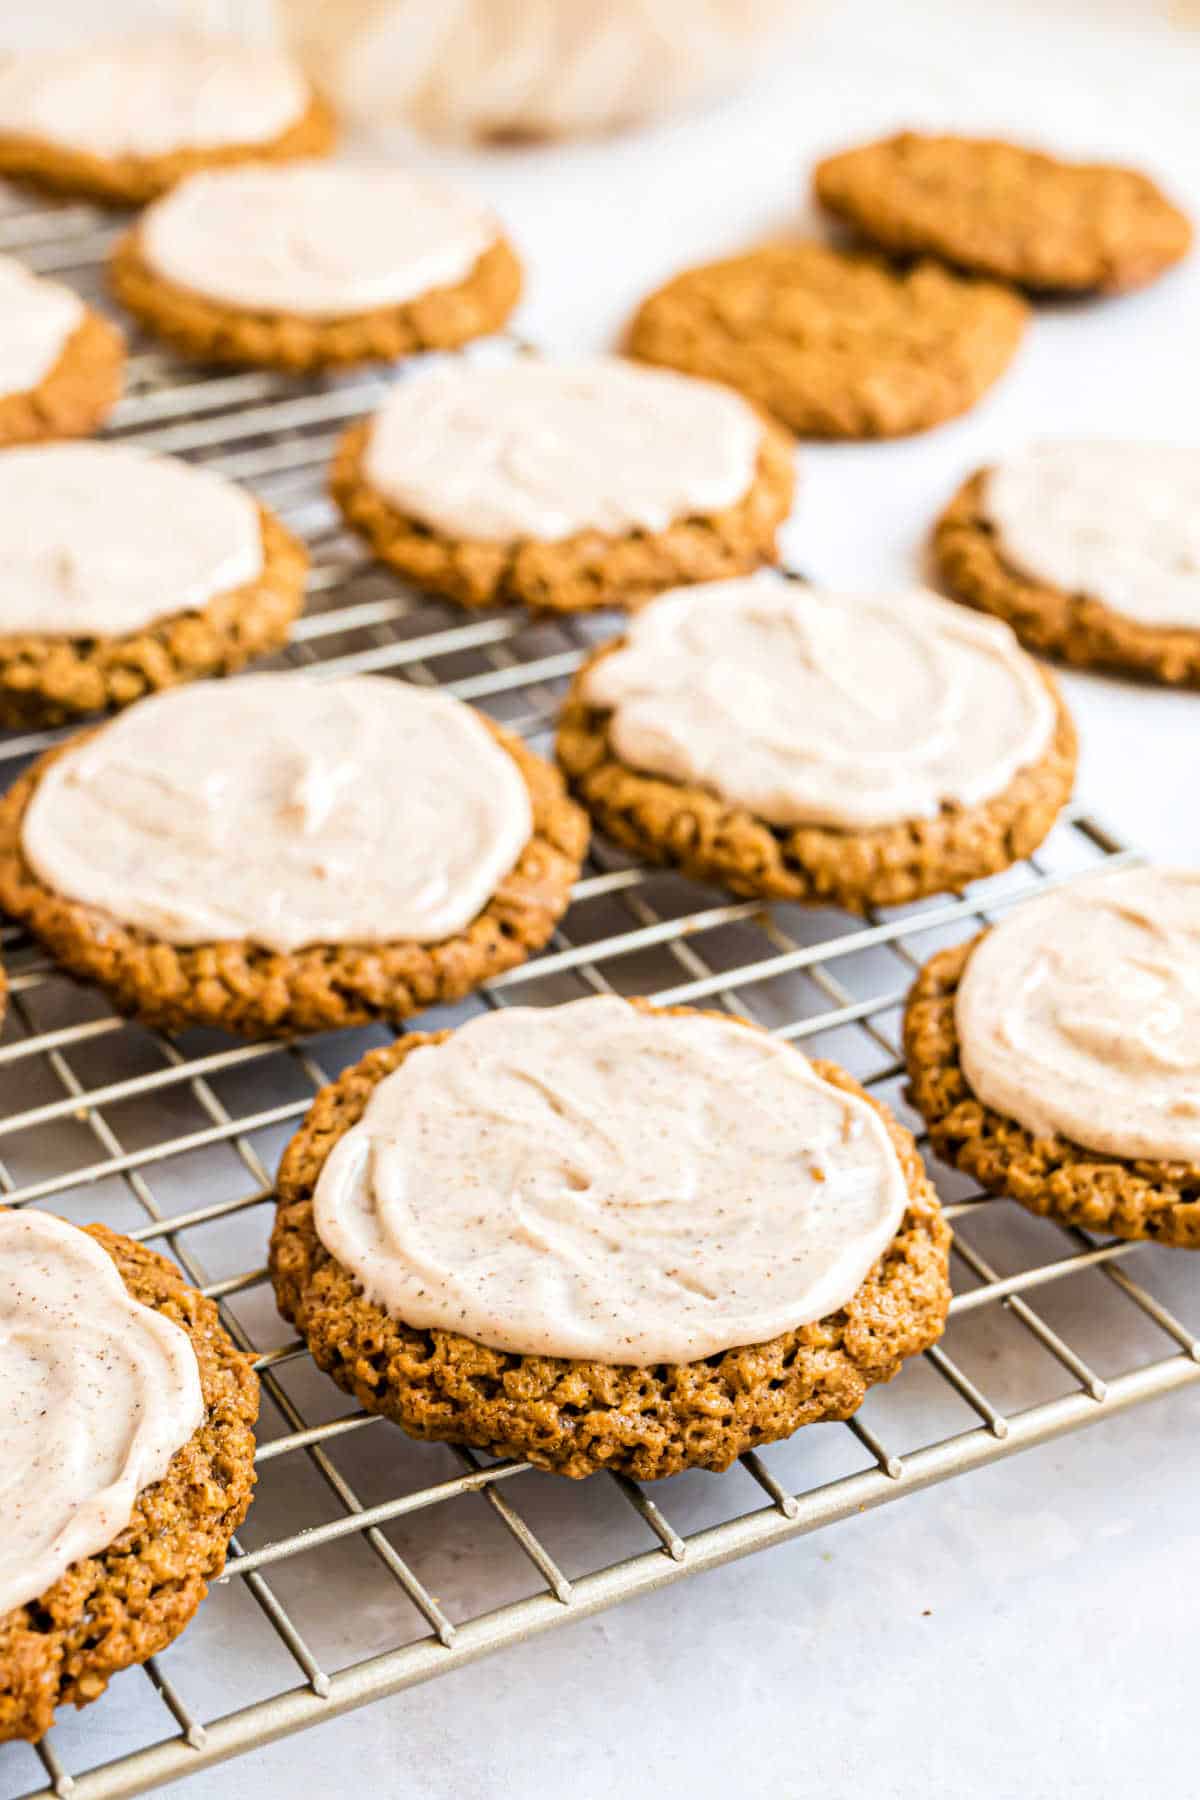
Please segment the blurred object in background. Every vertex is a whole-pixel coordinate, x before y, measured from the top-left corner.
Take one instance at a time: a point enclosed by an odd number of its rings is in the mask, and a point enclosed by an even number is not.
[[[276,0],[280,25],[313,79],[350,122],[373,133],[403,124],[442,138],[513,141],[605,132],[661,115],[690,101],[733,84],[749,70],[772,29],[797,10],[798,0]]]

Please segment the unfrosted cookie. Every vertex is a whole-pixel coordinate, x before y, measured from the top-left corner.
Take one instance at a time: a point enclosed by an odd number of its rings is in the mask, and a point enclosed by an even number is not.
[[[200,1022],[253,1036],[333,1029],[379,1018],[400,1020],[429,1005],[455,1000],[544,945],[565,908],[586,847],[586,823],[556,771],[491,722],[453,698],[376,676],[335,681],[274,674],[194,686],[151,698],[44,756],[0,801],[0,907],[25,923],[67,969],[104,987],[119,1010],[167,1029]]]
[[[1004,141],[905,132],[828,158],[816,166],[815,189],[820,203],[882,249],[901,256],[932,254],[966,270],[1007,280],[1035,291],[1115,291],[1144,285],[1187,254],[1193,238],[1189,220],[1146,175],[1124,167],[1066,161]]]
[[[217,362],[263,365],[298,371],[453,348],[501,327],[521,294],[521,267],[497,220],[484,209],[453,190],[394,164],[297,162],[284,167],[247,166],[192,175],[149,208],[114,248],[110,274],[115,293],[146,327],[191,356]]]
[[[100,1697],[112,1675],[163,1650],[183,1630],[224,1565],[229,1541],[247,1512],[253,1489],[258,1385],[250,1359],[237,1350],[220,1324],[216,1305],[190,1287],[166,1258],[99,1225],[80,1228],[32,1210],[0,1213],[0,1364],[4,1372],[5,1533],[0,1552],[0,1740],[43,1737],[59,1705],[84,1706]]]
[[[101,424],[120,396],[124,363],[124,344],[120,332],[64,285],[36,277],[14,259],[0,256],[0,448],[13,444],[87,435]]]
[[[1072,1226],[1200,1249],[1200,1108],[1196,1083],[1200,1021],[1200,874],[1149,869],[1091,877],[1026,904],[970,943],[939,952],[921,971],[908,1000],[903,1030],[911,1097],[927,1124],[936,1153],[990,1190]]]
[[[0,452],[0,725],[56,724],[89,712],[128,704],[151,691],[211,674],[227,674],[282,644],[303,605],[308,559],[303,546],[252,496],[211,471],[120,444],[47,445]]]
[[[944,580],[958,598],[1008,621],[1029,646],[1079,665],[1109,668],[1171,684],[1200,686],[1200,450],[1115,441],[1051,442],[1035,444],[972,476],[957,493],[935,527],[934,550]]]
[[[27,179],[41,186],[119,206],[141,205],[195,170],[250,160],[271,161],[322,154],[333,146],[333,117],[296,66],[279,52],[237,39],[164,31],[70,49],[23,51],[8,56],[0,67],[0,174]]]
[[[911,1137],[839,1067],[817,1062],[738,1019],[602,996],[551,1009],[503,1009],[436,1036],[409,1036],[368,1056],[320,1093],[281,1164],[269,1264],[278,1302],[321,1366],[365,1407],[398,1421],[412,1436],[463,1443],[579,1478],[604,1467],[649,1480],[694,1467],[722,1470],[739,1454],[817,1421],[850,1417],[872,1384],[888,1380],[941,1334],[948,1306],[948,1229]]]
[[[666,587],[744,572],[775,558],[775,531],[789,511],[795,481],[788,440],[745,401],[713,384],[651,371],[612,357],[572,361],[519,358],[500,364],[460,363],[420,372],[398,385],[372,421],[351,427],[340,443],[331,472],[331,490],[348,521],[366,536],[376,554],[416,584],[470,607],[517,602],[556,613],[638,604]]]
[[[924,593],[838,595],[763,573],[752,579],[699,587],[664,596],[639,613],[624,638],[598,652],[576,677],[558,726],[558,763],[599,829],[636,854],[746,895],[863,908],[904,903],[996,873],[1037,848],[1071,793],[1076,753],[1074,728],[1054,683],[1018,646],[1011,633]]]
[[[898,270],[879,257],[840,251],[815,242],[773,246],[685,271],[642,303],[630,330],[630,349],[643,360],[729,383],[801,435],[822,438],[881,438],[920,432],[968,410],[1007,368],[1023,335],[1029,311],[1018,295],[996,284],[960,276],[929,260]]]

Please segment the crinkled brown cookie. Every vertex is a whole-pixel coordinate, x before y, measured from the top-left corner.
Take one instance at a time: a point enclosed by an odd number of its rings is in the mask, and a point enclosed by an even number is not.
[[[1013,1198],[1034,1213],[1089,1230],[1131,1239],[1148,1239],[1182,1248],[1200,1249],[1200,1166],[1126,1158],[1091,1151],[1061,1136],[1037,1137],[1013,1120],[991,1110],[975,1097],[962,1070],[955,1012],[956,994],[977,939],[938,953],[923,967],[909,995],[904,1022],[904,1041],[911,1100],[925,1120],[935,1152],[991,1192]]]
[[[269,511],[259,507],[263,544],[263,568],[251,581],[217,595],[197,609],[171,614],[139,631],[112,638],[0,633],[0,727],[46,726],[71,721],[83,714],[128,705],[146,694],[204,676],[234,673],[250,660],[282,646],[303,606],[308,565],[307,551]]]
[[[934,528],[933,546],[941,574],[953,596],[1006,621],[1028,647],[1083,667],[1107,668],[1173,685],[1200,686],[1200,631],[1178,626],[1151,626],[1110,609],[1099,596],[1067,592],[1023,573],[1005,559],[1003,544],[985,506],[987,470],[974,474],[958,491]]]
[[[452,286],[433,289],[408,301],[331,319],[240,309],[180,286],[158,274],[143,257],[136,225],[116,243],[110,263],[110,282],[116,296],[144,326],[186,355],[216,363],[268,366],[296,373],[373,360],[392,360],[424,351],[449,350],[501,328],[519,299],[522,279],[521,266],[510,244],[501,237],[483,253],[465,279]]]
[[[701,788],[635,770],[621,760],[610,742],[609,713],[586,704],[582,691],[588,668],[620,646],[614,643],[599,651],[577,674],[560,719],[555,753],[571,787],[605,835],[649,861],[677,867],[692,878],[721,885],[739,895],[841,906],[856,913],[870,906],[903,904],[931,894],[962,890],[969,882],[997,873],[1031,853],[1047,834],[1073,790],[1077,734],[1052,677],[1043,674],[1058,711],[1054,738],[1039,762],[1019,772],[1001,793],[973,807],[946,807],[934,818],[853,831],[818,825],[779,828]]]
[[[113,1259],[131,1296],[177,1323],[187,1333],[197,1358],[206,1413],[204,1422],[173,1458],[164,1477],[141,1492],[129,1523],[106,1550],[78,1561],[39,1598],[0,1615],[0,1740],[40,1738],[50,1727],[58,1705],[84,1706],[100,1697],[112,1675],[163,1650],[186,1627],[206,1593],[208,1582],[222,1573],[230,1539],[245,1518],[253,1491],[258,1384],[250,1359],[238,1351],[220,1324],[217,1306],[188,1286],[172,1262],[99,1224],[84,1228]]]
[[[532,801],[534,831],[520,858],[477,917],[460,934],[435,944],[400,941],[379,945],[319,945],[281,953],[236,940],[181,948],[64,897],[43,884],[23,856],[21,822],[41,775],[67,745],[46,753],[0,800],[0,908],[25,923],[67,970],[104,988],[119,1011],[166,1030],[200,1023],[250,1036],[289,1035],[347,1027],[382,1018],[399,1021],[428,1006],[459,1000],[487,979],[521,963],[544,945],[567,906],[587,846],[587,819],[566,795],[560,774],[510,734],[487,721],[522,773]]]
[[[34,388],[0,395],[0,447],[88,435],[99,427],[121,396],[125,355],[124,340],[118,328],[90,308],[71,334],[54,364]]]
[[[775,533],[791,508],[795,477],[791,445],[777,429],[765,424],[755,479],[746,495],[718,513],[680,518],[661,532],[635,531],[616,537],[589,530],[558,541],[520,540],[513,542],[451,539],[398,511],[369,484],[362,466],[371,428],[369,421],[353,425],[340,440],[330,472],[331,493],[349,523],[367,539],[376,555],[416,585],[472,608],[515,603],[550,612],[578,612],[612,606],[632,608],[670,587],[745,574],[776,557]]]
[[[853,254],[812,242],[772,246],[685,271],[642,303],[630,330],[630,349],[643,360],[729,383],[801,435],[822,438],[876,438],[902,435],[928,429],[969,409],[1006,369],[1022,337],[1029,311],[1018,295],[996,284],[958,275],[929,260],[902,270],[873,255]]]
[[[668,1476],[690,1466],[723,1470],[739,1455],[817,1421],[850,1417],[873,1384],[892,1379],[905,1359],[925,1351],[942,1333],[949,1304],[948,1253],[950,1233],[911,1136],[874,1100],[909,1184],[909,1206],[895,1239],[853,1297],[837,1312],[772,1340],[685,1364],[636,1367],[496,1351],[453,1332],[411,1329],[363,1298],[352,1275],[325,1250],[314,1225],[312,1195],[321,1169],[334,1144],[360,1119],[373,1088],[418,1046],[442,1043],[449,1033],[430,1036],[411,1035],[369,1055],[319,1094],[281,1163],[269,1265],[280,1310],[298,1328],[318,1365],[365,1407],[393,1419],[413,1437],[468,1444],[577,1478],[603,1468],[622,1470],[641,1480]],[[834,1064],[815,1062],[818,1073],[835,1086],[870,1100],[852,1079]]]
[[[815,194],[825,207],[884,250],[901,256],[933,254],[965,270],[1011,281],[1030,290],[1060,292],[1116,291],[1144,285],[1187,254],[1192,242],[1192,226],[1150,178],[1134,170],[1109,165],[1069,162],[1003,141],[905,132],[825,159],[815,170]]]
[[[122,207],[144,205],[185,177],[198,171],[249,161],[281,161],[324,155],[332,149],[336,133],[335,118],[326,103],[314,93],[303,115],[274,139],[245,144],[183,149],[156,156],[127,155],[111,158],[32,136],[0,132],[0,175],[24,180],[37,187],[59,193],[82,196],[107,205]]]

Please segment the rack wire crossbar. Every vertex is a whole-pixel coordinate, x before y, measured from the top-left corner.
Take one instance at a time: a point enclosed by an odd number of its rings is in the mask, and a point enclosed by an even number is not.
[[[928,1487],[1200,1379],[1200,1340],[1170,1304],[1170,1264],[1148,1246],[1101,1242],[1026,1216],[935,1169],[956,1229],[955,1294],[947,1337],[892,1388],[875,1392],[857,1418],[742,1457],[739,1472],[660,1483],[655,1496],[616,1474],[578,1485],[446,1447],[410,1445],[394,1427],[346,1405],[276,1319],[262,1263],[275,1155],[320,1085],[388,1033],[377,1028],[296,1044],[237,1044],[200,1032],[170,1038],[124,1021],[53,967],[16,927],[0,927],[11,1009],[0,1047],[0,1199],[12,1206],[48,1203],[79,1221],[96,1216],[173,1254],[189,1277],[218,1299],[227,1328],[256,1357],[265,1390],[257,1499],[226,1571],[188,1632],[167,1654],[117,1680],[99,1707],[136,1721],[135,1741],[100,1766],[89,1765],[87,1711],[36,1746],[0,1749],[0,1786],[86,1800],[135,1795],[629,1598]],[[726,900],[663,871],[634,866],[598,844],[552,946],[465,1005],[431,1016],[440,1025],[490,1007],[613,992],[716,1004],[845,1063],[870,1089],[904,1110],[897,1011],[923,956],[1052,883],[1131,855],[1092,817],[1073,811],[1030,863],[969,893],[862,919]],[[471,618],[403,588],[340,530],[323,492],[323,473],[340,426],[376,405],[387,384],[378,372],[303,384],[266,374],[199,372],[140,347],[108,436],[190,457],[250,483],[310,544],[314,563],[308,611],[276,665],[330,674],[370,670],[457,692],[547,748],[566,678],[611,622],[536,621],[517,613]],[[98,298],[111,225],[88,207],[39,205],[0,202],[0,245]],[[509,1585],[484,1583],[476,1600],[426,1573],[456,1507],[473,1502],[488,1509],[490,1557]],[[193,1699],[188,1646],[220,1614],[225,1688]],[[0,738],[0,783],[62,734],[36,731]],[[383,1644],[355,1636],[355,1595],[390,1596]],[[1006,1393],[993,1391],[997,1332],[1011,1348]],[[244,1702],[258,1661],[271,1664],[267,1690]]]

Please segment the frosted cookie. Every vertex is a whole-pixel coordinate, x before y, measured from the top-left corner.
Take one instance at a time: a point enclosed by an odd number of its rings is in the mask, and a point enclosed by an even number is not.
[[[815,242],[773,246],[685,271],[642,303],[630,330],[630,350],[643,360],[729,383],[803,437],[882,439],[929,429],[970,409],[1006,369],[1024,334],[1029,309],[1015,293],[997,284],[958,275],[929,260],[901,270],[878,257],[845,252]]]
[[[637,615],[623,638],[597,652],[577,675],[560,720],[556,754],[571,787],[603,832],[641,856],[745,895],[842,905],[855,912],[963,887],[1028,855],[1042,841],[1071,792],[1076,758],[1075,731],[1054,682],[1019,648],[1010,631],[921,592],[849,595],[808,588],[764,572],[756,577],[664,595]]]
[[[320,1093],[281,1164],[269,1263],[278,1303],[321,1367],[364,1406],[398,1421],[412,1436],[465,1443],[579,1478],[603,1467],[655,1479],[691,1466],[722,1470],[739,1454],[818,1420],[850,1417],[870,1388],[940,1336],[948,1308],[948,1231],[911,1137],[845,1073],[726,1015],[661,1011],[606,995],[547,1009],[507,1008],[434,1036],[409,1036],[369,1056]]]
[[[497,220],[478,204],[428,178],[392,164],[299,162],[283,167],[248,166],[194,175],[148,209],[115,247],[111,264],[113,291],[144,325],[186,354],[214,362],[264,365],[299,371],[455,347],[500,328],[520,297],[521,267]]]
[[[456,364],[418,373],[397,385],[373,420],[351,427],[340,443],[331,472],[331,489],[348,522],[366,537],[377,555],[417,585],[471,607],[513,602],[560,613],[638,604],[668,586],[748,571],[775,556],[775,532],[790,509],[795,476],[790,445],[751,406],[713,384],[638,368],[615,357],[568,361],[521,358],[500,365]]]
[[[958,598],[1008,621],[1028,645],[1079,665],[1109,668],[1171,684],[1200,685],[1200,450],[1122,442],[1039,442],[972,476],[958,492],[934,528],[935,555],[947,585]]]
[[[168,1029],[198,1022],[250,1035],[291,1034],[409,1016],[427,1005],[455,1000],[544,945],[568,903],[586,845],[586,824],[554,769],[461,701],[378,676],[334,681],[273,674],[195,686],[149,699],[42,757],[0,801],[0,908],[26,924],[67,969],[104,987],[119,1010]]]
[[[965,270],[1014,282],[1035,292],[1112,292],[1144,285],[1187,254],[1193,237],[1189,220],[1146,175],[1125,167],[1067,161],[1005,141],[904,132],[827,158],[816,166],[815,189],[820,204],[884,250],[903,256],[933,254]]]
[[[13,444],[86,435],[101,425],[121,394],[125,347],[120,332],[64,285],[36,277],[14,259],[0,255],[0,448]]]
[[[224,164],[319,155],[332,147],[333,117],[294,63],[276,50],[235,39],[166,31],[68,49],[20,51],[0,61],[0,175],[20,177],[47,188],[119,206],[141,205],[196,170]]]
[[[228,673],[285,642],[291,625],[303,606],[308,557],[302,545],[253,497],[210,470],[110,443],[42,446],[0,452],[0,725],[53,724],[93,711],[125,705],[149,692],[203,676]]]
[[[926,1120],[936,1152],[989,1189],[1072,1226],[1200,1249],[1200,872],[1139,869],[1084,879],[1020,907],[975,941],[935,954],[915,982],[906,1009],[904,1036],[912,1100]]]
[[[253,1488],[258,1385],[250,1359],[237,1350],[219,1323],[217,1306],[188,1286],[170,1261],[100,1225],[78,1228],[41,1211],[0,1211],[0,1388],[4,1454],[0,1475],[6,1525],[0,1544],[0,1740],[43,1737],[59,1705],[83,1706],[99,1698],[112,1675],[163,1650],[185,1627],[224,1565],[229,1541],[247,1513]]]

